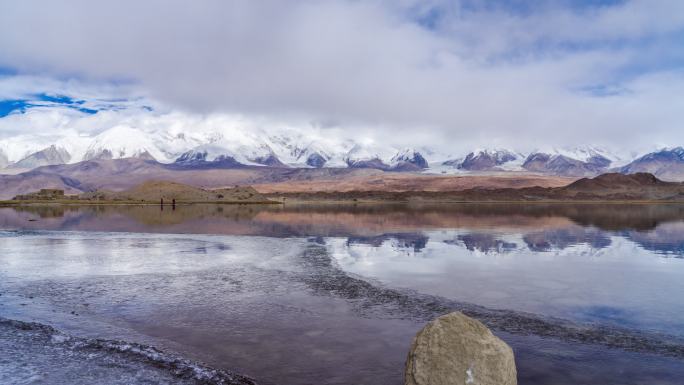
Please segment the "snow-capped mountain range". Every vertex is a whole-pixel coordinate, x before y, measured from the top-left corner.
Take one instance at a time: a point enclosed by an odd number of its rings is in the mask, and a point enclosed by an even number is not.
[[[74,163],[94,159],[115,159],[135,157],[150,158],[162,163],[175,163],[188,166],[209,165],[213,164],[255,166],[270,166],[306,168],[335,167],[363,167],[387,169],[419,170],[428,168],[428,163],[418,150],[388,147],[371,144],[366,144],[344,139],[333,139],[289,129],[274,133],[252,126],[242,127],[235,125],[207,130],[191,130],[185,132],[172,127],[165,129],[145,130],[123,125],[118,125],[92,136],[83,135],[71,130],[66,130],[56,135],[21,135],[0,140],[0,167],[19,168],[23,169],[54,164]]]
[[[217,127],[207,130],[185,132],[172,125],[167,128],[145,130],[123,125],[117,125],[90,137],[68,129],[56,135],[21,135],[0,140],[0,168],[29,169],[45,165],[68,164],[94,159],[144,158],[185,167],[240,167],[247,166],[313,168],[329,167],[370,168],[391,171],[417,171],[429,173],[457,173],[523,171],[554,175],[589,176],[612,170],[631,172],[643,170],[657,173],[663,168],[670,170],[673,164],[684,163],[684,151],[680,148],[658,150],[639,158],[626,156],[595,147],[561,148],[543,148],[525,152],[512,149],[478,149],[462,154],[446,154],[431,148],[398,148],[348,139],[333,139],[320,135],[312,135],[289,128],[274,133],[255,127],[242,127],[238,124],[227,127]]]

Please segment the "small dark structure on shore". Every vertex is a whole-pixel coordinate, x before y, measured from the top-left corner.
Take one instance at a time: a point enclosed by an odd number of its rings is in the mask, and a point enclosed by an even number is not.
[[[163,212],[164,206],[164,201],[163,197],[161,198],[160,199],[160,207]],[[172,210],[175,210],[176,208],[176,201],[175,197],[172,201],[171,206],[172,204]]]

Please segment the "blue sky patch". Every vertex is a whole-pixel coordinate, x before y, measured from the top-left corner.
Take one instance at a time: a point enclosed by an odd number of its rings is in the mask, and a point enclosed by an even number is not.
[[[0,77],[7,76],[13,76],[17,75],[17,71],[11,68],[7,67],[0,66]]]
[[[76,104],[82,104],[85,102],[82,100],[74,100],[73,98],[63,95],[51,95],[42,93],[35,95],[37,99],[41,101],[49,102],[59,104],[65,104],[69,105]]]
[[[0,100],[0,118],[4,117],[16,111],[24,113],[28,105],[25,100]]]
[[[63,95],[52,95],[43,93],[32,95],[32,99],[22,99],[0,100],[0,118],[7,116],[13,113],[25,113],[28,109],[36,107],[51,107],[55,106],[62,107],[71,108],[86,114],[96,114],[98,110],[90,108],[84,107],[85,101],[71,98],[71,97]]]

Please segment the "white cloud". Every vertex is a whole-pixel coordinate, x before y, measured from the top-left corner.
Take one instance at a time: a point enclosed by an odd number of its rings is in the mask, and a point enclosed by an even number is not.
[[[535,147],[539,142],[554,144],[591,143],[630,146],[659,143],[678,144],[684,142],[680,122],[684,120],[684,75],[677,69],[684,61],[684,47],[669,42],[684,29],[684,4],[677,0],[633,0],[611,6],[577,8],[560,1],[547,1],[525,13],[470,1],[467,7],[448,1],[246,1],[136,1],[98,2],[71,0],[60,2],[26,0],[5,4],[0,15],[0,64],[26,73],[80,80],[42,85],[69,93],[85,84],[101,85],[126,80],[126,94],[137,94],[171,109],[195,113],[239,113],[286,122],[319,121],[332,122],[356,134],[398,144],[430,142],[454,149],[485,145]],[[609,86],[626,92],[600,98],[581,90],[597,86]],[[435,25],[426,27],[415,20],[430,14],[432,9],[438,9]],[[22,86],[12,89],[0,82],[0,96],[23,91]],[[92,94],[114,94],[121,91],[109,85]]]

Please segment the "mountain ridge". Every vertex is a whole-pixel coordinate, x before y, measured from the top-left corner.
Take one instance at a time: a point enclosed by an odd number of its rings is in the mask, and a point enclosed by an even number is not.
[[[325,194],[329,197],[357,194],[361,197],[368,196],[380,196],[396,194],[401,199],[414,195],[432,197],[444,196],[459,200],[520,200],[529,201],[550,199],[589,200],[603,199],[610,200],[663,200],[684,198],[684,183],[662,181],[652,174],[640,173],[626,175],[618,173],[607,173],[594,178],[574,178],[524,174],[502,173],[489,176],[467,175],[436,175],[357,168],[313,168],[305,169],[277,167],[243,166],[239,168],[186,168],[173,164],[164,164],[151,160],[127,158],[123,159],[96,159],[73,164],[42,166],[27,172],[14,175],[0,175],[0,199],[7,199],[44,188],[64,189],[67,194],[80,194],[85,192],[101,190],[122,191],[152,180],[165,180],[171,183],[181,183],[204,189],[214,189],[240,185],[252,185],[260,192],[294,194]]]
[[[422,190],[426,189],[430,190],[457,189],[473,185],[502,187],[506,186],[557,185],[569,183],[573,179],[545,176],[515,175],[494,177],[454,175],[441,175],[388,171],[366,168],[300,168],[245,166],[225,168],[208,165],[204,167],[185,167],[175,164],[163,164],[152,160],[133,158],[122,159],[94,159],[73,164],[44,166],[15,175],[0,175],[0,199],[9,199],[16,195],[24,194],[44,188],[60,188],[72,194],[101,189],[121,191],[149,180],[157,180],[161,179],[206,188],[217,188],[236,185],[268,185],[270,189],[279,184],[288,189],[294,187],[319,189],[322,184],[335,188],[341,184],[343,189],[352,189],[361,187],[365,189]]]
[[[47,139],[28,135],[0,140],[0,169],[10,170],[29,169],[50,164],[73,164],[83,161],[101,159],[143,158],[184,168],[241,168],[246,166],[304,168],[362,168],[393,171],[449,174],[503,172],[530,172],[551,175],[578,177],[594,176],[611,171],[626,173],[649,172],[668,180],[684,180],[684,149],[680,147],[659,149],[635,158],[617,155],[598,147],[555,148],[521,151],[510,148],[486,148],[470,151],[460,156],[449,155],[429,147],[400,148],[357,140],[337,140],[305,136],[302,132],[283,130],[274,135],[262,129],[250,129],[242,127],[218,128],[214,131],[198,132],[177,132],[171,127],[160,129],[156,132],[148,132],[128,126],[116,126],[91,137],[82,137],[71,131]]]

